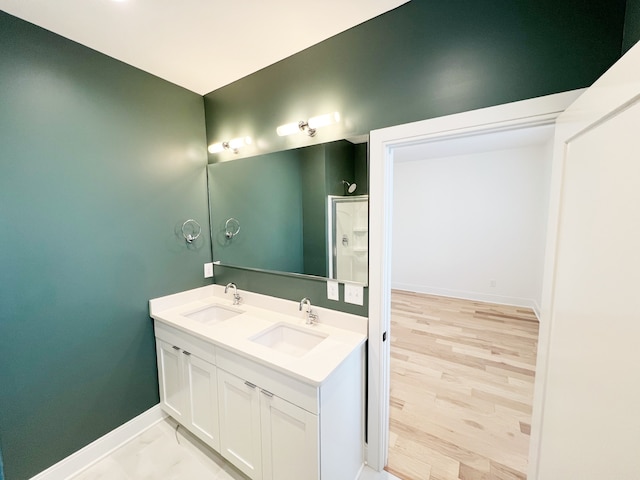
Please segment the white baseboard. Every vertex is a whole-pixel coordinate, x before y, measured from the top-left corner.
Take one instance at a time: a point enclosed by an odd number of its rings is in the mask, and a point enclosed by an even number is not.
[[[367,466],[365,466],[357,480],[402,480],[390,473],[383,470],[380,473],[374,470]]]
[[[164,419],[166,415],[160,408],[158,404],[103,436],[35,476],[30,480],[64,480],[79,473],[103,458],[141,433]]]
[[[517,297],[514,297],[477,292],[463,291],[433,287],[418,285],[398,283],[393,283],[392,289],[400,290],[418,293],[477,301],[493,303],[513,306],[531,308],[534,312],[539,321],[540,318],[540,309],[538,304],[535,300]]]

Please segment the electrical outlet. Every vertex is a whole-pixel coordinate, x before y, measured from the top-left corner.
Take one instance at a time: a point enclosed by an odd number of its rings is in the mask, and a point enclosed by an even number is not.
[[[330,300],[339,301],[339,284],[337,281],[333,281],[329,280],[328,282],[327,280],[327,298]]]
[[[363,285],[345,283],[345,302],[357,305],[363,305]]]
[[[497,284],[496,280],[492,280],[494,279],[490,280],[490,287],[495,288],[496,286],[496,282]]]
[[[213,276],[213,263],[205,263],[204,266],[204,278],[212,278]]]

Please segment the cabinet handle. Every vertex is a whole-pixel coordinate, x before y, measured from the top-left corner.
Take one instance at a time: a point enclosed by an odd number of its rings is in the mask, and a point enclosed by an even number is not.
[[[177,346],[173,346],[171,347],[175,350],[179,350],[181,349]]]
[[[191,355],[191,353],[187,351],[183,351],[183,354],[189,356]]]
[[[248,381],[244,381],[245,385],[253,389],[256,388],[256,385]]]
[[[274,394],[270,392],[265,390],[261,390],[262,394],[263,394],[268,397],[271,398],[275,395]]]

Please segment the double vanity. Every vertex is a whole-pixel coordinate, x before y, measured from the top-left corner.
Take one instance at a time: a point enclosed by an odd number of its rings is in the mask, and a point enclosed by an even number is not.
[[[164,411],[249,477],[258,480],[356,480],[364,463],[365,344],[367,327],[367,318],[248,292],[241,292],[241,301],[237,305],[231,292],[225,294],[225,286],[212,285],[152,300],[149,308],[155,327],[161,407]]]

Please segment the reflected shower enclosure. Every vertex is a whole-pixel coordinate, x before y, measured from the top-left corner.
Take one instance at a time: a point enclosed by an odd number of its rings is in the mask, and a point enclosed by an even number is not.
[[[368,280],[368,195],[359,196],[328,196],[328,228],[329,278],[338,278],[343,281],[367,284]]]

